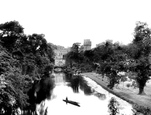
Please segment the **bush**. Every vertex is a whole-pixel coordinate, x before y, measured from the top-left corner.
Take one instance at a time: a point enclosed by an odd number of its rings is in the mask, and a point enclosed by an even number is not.
[[[119,107],[118,109],[119,104],[116,99],[112,97],[110,101],[108,106],[110,114],[111,115],[117,115],[119,112]]]
[[[151,110],[147,107],[140,106],[137,104],[133,104],[133,108],[135,109],[134,115],[138,115],[138,113],[141,113],[143,115],[151,115]]]

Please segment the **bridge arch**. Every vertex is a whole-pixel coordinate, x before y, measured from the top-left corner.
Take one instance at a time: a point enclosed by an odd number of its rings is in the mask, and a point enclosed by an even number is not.
[[[54,72],[64,72],[64,71],[66,68],[66,66],[54,66]]]

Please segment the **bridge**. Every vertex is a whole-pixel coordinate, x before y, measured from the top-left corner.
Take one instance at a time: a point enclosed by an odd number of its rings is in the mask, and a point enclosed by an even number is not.
[[[63,69],[67,67],[65,65],[61,65],[61,66],[56,65],[55,64],[54,69],[59,68]]]
[[[63,72],[64,70],[65,68],[66,70],[66,66],[64,65],[60,66],[56,65],[54,67],[54,72]]]

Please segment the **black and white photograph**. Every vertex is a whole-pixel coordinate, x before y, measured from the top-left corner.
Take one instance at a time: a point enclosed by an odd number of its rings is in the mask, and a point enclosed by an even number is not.
[[[0,0],[0,115],[151,115],[151,0]]]

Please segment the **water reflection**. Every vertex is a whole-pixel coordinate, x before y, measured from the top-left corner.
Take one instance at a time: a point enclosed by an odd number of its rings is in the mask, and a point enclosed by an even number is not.
[[[109,115],[111,112],[115,110],[116,106],[114,106],[113,100],[112,97],[114,97],[116,96],[114,96],[102,88],[94,82],[85,77],[83,77],[80,75],[76,75],[64,76],[65,79],[61,78],[61,74],[60,76],[55,75],[59,78],[55,79],[59,84],[54,88],[52,97],[53,96],[57,97],[55,98],[50,100],[46,100],[45,103],[45,109],[44,107],[45,112],[48,115],[52,113],[56,115],[67,114],[65,115],[73,114],[71,115],[83,114],[92,115],[94,114]],[[116,98],[120,105],[118,105],[118,108],[120,112],[120,115],[123,113],[126,115],[132,115],[131,109],[132,109],[131,105],[116,97]],[[67,104],[63,101],[61,100],[67,100],[66,97],[68,97],[68,101],[73,102],[77,102],[80,106],[81,107],[77,107],[71,104]],[[66,80],[61,83],[58,82],[61,82],[61,80]]]
[[[87,82],[82,75],[78,74],[79,75],[74,75],[70,73],[70,74],[65,76],[65,80],[69,83],[68,86],[70,86],[72,89],[74,93],[79,93],[79,89],[81,89],[84,93],[86,95],[92,95],[92,94],[96,96],[100,99],[102,100],[106,99],[106,95],[104,94],[100,94],[102,93],[97,92],[90,86],[89,86]]]
[[[106,95],[104,94],[98,93],[100,92],[96,92],[93,94],[99,98],[99,99],[104,100],[106,99]]]
[[[83,75],[77,74],[79,75],[68,74],[70,75],[66,75],[65,78],[68,83],[69,83],[68,86],[70,86],[72,88],[74,93],[79,93],[79,89],[82,89],[80,90],[84,91],[85,96],[86,95],[90,95],[94,92],[91,88],[91,87],[87,85],[87,81],[81,76]]]

